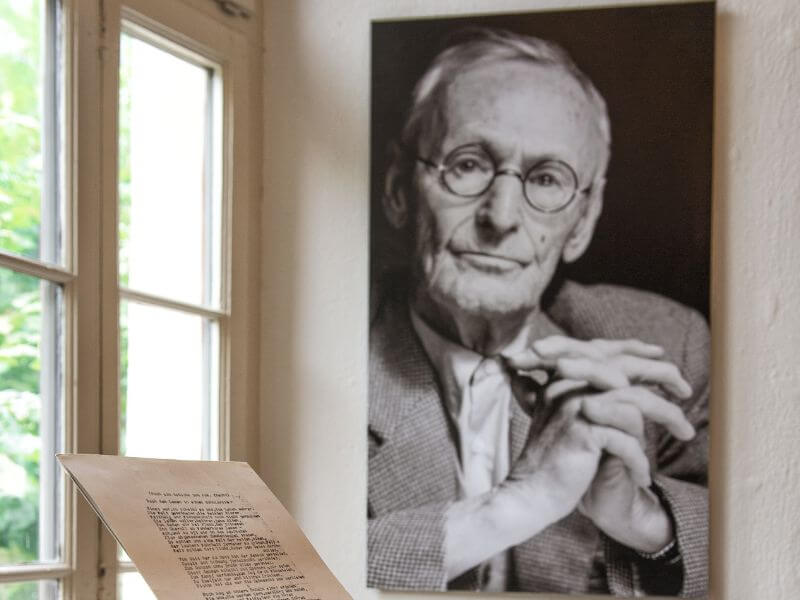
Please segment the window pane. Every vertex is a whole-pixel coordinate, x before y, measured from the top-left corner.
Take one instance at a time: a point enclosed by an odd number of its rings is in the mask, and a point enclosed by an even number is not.
[[[132,572],[130,573],[123,573],[118,576],[118,580],[119,596],[120,600],[158,600],[139,573]]]
[[[121,40],[120,103],[119,240],[120,284],[135,290],[191,303],[217,307],[219,302],[220,211],[219,178],[215,176],[215,125],[214,72],[124,33]]]
[[[55,581],[36,581],[32,582],[20,582],[0,584],[0,600],[56,600],[58,597],[58,583]]]
[[[121,324],[120,328],[121,416],[120,453],[132,456],[185,459],[216,459],[218,455],[218,386],[217,381],[219,344],[216,323],[198,316],[123,300],[120,309]]]
[[[0,267],[0,564],[26,563],[58,559],[60,552],[61,478],[56,468],[54,454],[61,450],[63,325],[60,286]]]
[[[59,46],[55,15],[56,0],[0,0],[0,250],[53,262],[61,262],[60,238],[61,222],[58,199],[60,187],[59,150],[60,129],[56,50]]]

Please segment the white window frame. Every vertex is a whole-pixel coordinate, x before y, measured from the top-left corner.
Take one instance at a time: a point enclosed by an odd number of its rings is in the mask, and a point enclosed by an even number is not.
[[[219,433],[220,460],[244,460],[259,469],[259,272],[262,128],[261,82],[262,34],[262,8],[232,14],[224,11],[216,0],[62,0],[63,28],[65,173],[64,262],[63,267],[0,252],[0,265],[62,284],[65,322],[64,393],[64,450],[70,452],[117,454],[119,445],[119,302],[122,297],[135,300],[142,294],[120,288],[118,281],[117,176],[119,40],[124,18],[221,66],[223,86],[222,212],[221,293],[219,310],[148,297],[149,303],[216,318],[219,324]],[[41,579],[60,579],[63,600],[115,600],[118,569],[117,545],[83,498],[68,483],[65,495],[64,549],[60,563],[0,568],[0,583]]]

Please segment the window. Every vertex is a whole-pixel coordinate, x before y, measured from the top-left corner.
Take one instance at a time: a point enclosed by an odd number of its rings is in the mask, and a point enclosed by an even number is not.
[[[0,575],[25,571],[31,581],[0,580],[0,598],[57,598],[58,585],[51,578],[66,574],[64,485],[53,456],[64,448],[65,364],[65,340],[68,336],[64,297],[66,288],[76,277],[66,260],[71,245],[63,209],[63,83],[58,66],[63,54],[60,5],[54,0],[0,1]]]
[[[100,452],[167,458],[247,460],[257,468],[258,441],[251,423],[257,423],[258,357],[258,211],[260,144],[259,87],[252,84],[260,56],[260,24],[257,13],[245,19],[222,12],[213,0],[165,3],[154,0],[0,0],[0,600],[115,598],[142,600],[150,591],[82,498],[78,497],[53,459],[56,452]]]
[[[220,255],[223,226],[220,178],[221,124],[221,67],[130,22],[124,22],[120,43],[118,220],[120,307],[120,453],[132,456],[189,459],[219,459],[219,331],[227,316],[221,309]],[[146,584],[131,572],[135,568],[122,551],[118,579],[123,598],[147,598]]]
[[[223,225],[220,167],[221,139],[221,67],[133,24],[125,22],[121,36],[119,126],[119,274],[120,296],[120,453],[136,456],[193,459],[219,458],[219,359],[219,329],[227,316],[221,306],[220,256]],[[156,421],[150,417],[158,412],[164,417]],[[175,422],[183,423],[176,431]]]

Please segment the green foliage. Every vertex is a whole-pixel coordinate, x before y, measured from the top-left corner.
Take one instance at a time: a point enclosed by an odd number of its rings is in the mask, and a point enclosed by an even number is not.
[[[40,414],[39,382],[40,366],[41,284],[38,279],[0,268],[0,564],[35,561],[38,557]],[[41,151],[41,100],[40,1],[0,0],[0,248],[21,255],[39,257],[40,204],[42,158]],[[18,600],[37,597],[35,584],[10,584],[0,587],[0,600]]]
[[[37,257],[39,252],[40,192],[41,168],[41,129],[40,106],[41,88],[40,77],[41,67],[39,2],[31,0],[27,3],[0,0],[0,248],[27,256]],[[24,10],[16,13],[15,8]]]
[[[130,123],[131,100],[130,93],[131,61],[132,48],[130,36],[121,35],[120,52],[119,129],[119,147],[118,193],[119,209],[119,278],[121,286],[129,286],[129,262],[127,254],[128,241],[130,237],[131,199],[131,173],[130,152],[131,146]],[[127,454],[126,446],[128,383],[128,346],[127,303],[122,302],[120,306],[120,420],[119,454]]]
[[[0,584],[0,600],[39,600],[40,596],[37,582],[22,582],[20,583]]]
[[[128,286],[129,263],[127,252],[127,244],[130,237],[131,197],[131,174],[130,151],[131,147],[130,124],[131,98],[130,94],[131,58],[132,51],[131,38],[123,34],[120,43],[120,62],[118,144],[119,161],[118,170],[119,228],[118,232],[120,253],[119,260],[119,267],[120,285]]]
[[[38,439],[34,439],[35,445],[27,444],[23,452],[5,452],[4,463],[25,465],[25,483],[19,495],[15,493],[0,495],[0,564],[36,561],[38,552],[39,494],[38,486],[39,470],[39,460]],[[19,434],[18,439],[24,440],[26,436]]]
[[[39,483],[40,447],[39,350],[38,346],[41,311],[38,281],[32,278],[0,268],[0,564],[28,562],[38,559]],[[10,475],[15,471],[21,471],[25,474],[21,479]]]

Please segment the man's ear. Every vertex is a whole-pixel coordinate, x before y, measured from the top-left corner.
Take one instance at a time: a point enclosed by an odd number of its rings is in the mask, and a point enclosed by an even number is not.
[[[595,181],[584,205],[583,212],[566,241],[562,253],[563,260],[567,263],[573,262],[582,256],[591,241],[597,221],[602,211],[603,201],[603,193],[606,179],[602,178]]]
[[[386,176],[384,193],[382,199],[382,203],[385,215],[390,224],[396,229],[400,229],[404,227],[408,219],[409,208],[407,192],[399,169],[396,161],[392,161]]]

